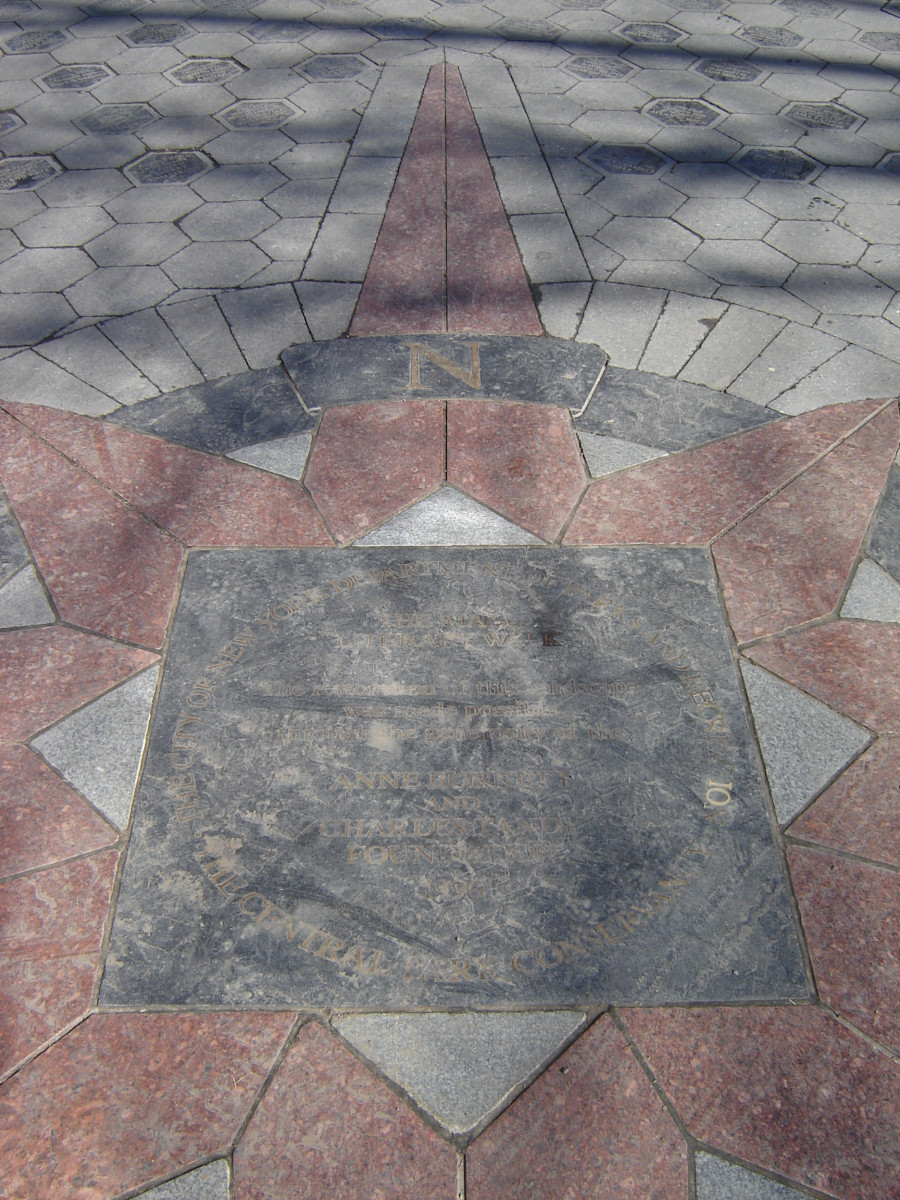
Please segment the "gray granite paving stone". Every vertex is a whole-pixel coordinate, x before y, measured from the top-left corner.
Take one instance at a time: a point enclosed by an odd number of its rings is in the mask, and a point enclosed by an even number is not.
[[[46,209],[17,225],[16,234],[23,244],[30,247],[65,246],[78,246],[101,234],[115,223],[105,210],[98,206],[86,206],[73,210],[56,208]]]
[[[176,221],[202,203],[200,196],[189,187],[179,184],[158,184],[150,188],[130,186],[127,180],[120,178],[122,192],[104,204],[104,208],[118,221],[124,223],[151,223],[167,221]]]
[[[783,393],[772,403],[779,411],[793,415],[829,404],[897,395],[897,364],[858,346],[847,346],[790,390]]]
[[[308,341],[310,336],[297,296],[290,284],[248,288],[221,294],[219,304],[248,363],[253,368],[264,368],[275,362],[283,349],[300,341]]]
[[[510,221],[528,277],[533,284],[586,280],[592,277],[568,220],[563,214],[548,213],[528,216],[513,216]]]
[[[247,364],[216,301],[211,296],[165,305],[159,312],[183,348],[207,380],[245,372]]]
[[[667,296],[665,291],[619,284],[600,283],[595,283],[576,340],[590,342],[603,347],[609,355],[611,364],[621,367],[636,367],[654,327],[658,320]]]
[[[182,1175],[175,1179],[140,1194],[146,1200],[229,1200],[230,1192],[230,1173],[227,1161],[220,1159]]]
[[[32,627],[53,623],[56,619],[45,592],[33,566],[29,565],[24,567],[4,584],[0,585],[0,628],[7,629]]]
[[[201,382],[202,377],[162,319],[155,310],[151,309],[103,322],[100,329],[136,367],[163,392]]]
[[[779,251],[759,241],[742,239],[715,239],[702,242],[687,261],[699,270],[722,283],[738,286],[778,286],[784,283],[795,269],[795,261]]]
[[[771,1179],[747,1168],[701,1151],[695,1155],[697,1200],[804,1200],[809,1194]]]
[[[536,289],[536,300],[542,322],[547,333],[552,337],[574,339],[591,292],[591,283],[578,283],[546,284]]]
[[[900,584],[871,560],[865,559],[860,563],[840,612],[841,617],[880,622],[900,623]]]
[[[698,237],[674,221],[644,217],[615,216],[602,230],[598,236],[601,241],[629,259],[686,259],[701,243]]]
[[[26,350],[0,360],[0,395],[9,400],[24,403],[38,403],[90,416],[101,416],[116,407],[116,402],[107,394],[89,385],[32,350]]]
[[[347,158],[330,201],[329,211],[336,213],[370,213],[383,215],[393,186],[400,159],[356,156]]]
[[[85,249],[98,266],[157,265],[188,244],[189,239],[176,227],[168,222],[157,221],[135,224],[121,223],[85,243]]]
[[[180,228],[191,239],[197,241],[232,241],[252,238],[275,222],[276,217],[268,207],[258,201],[245,200],[225,202],[207,202],[186,215],[180,222]]]
[[[390,546],[541,545],[541,540],[450,486],[445,486],[362,537],[355,544],[361,547]]]
[[[900,466],[893,466],[890,472],[884,496],[870,539],[868,550],[869,556],[888,572],[895,579],[900,581]]]
[[[776,336],[755,361],[748,366],[729,387],[730,392],[758,404],[768,404],[795,385],[816,368],[840,352],[845,343],[821,332],[790,323]]]
[[[325,217],[303,272],[304,280],[343,282],[363,282],[381,223],[381,215],[329,213]]]
[[[159,672],[159,667],[153,667],[84,707],[32,741],[31,745],[118,829],[124,829],[128,822]]]
[[[691,199],[681,204],[677,211],[676,220],[704,239],[741,239],[760,238],[775,224],[775,219],[747,199]]]
[[[249,447],[245,449],[231,452],[227,457],[294,480],[302,479],[312,441],[312,435],[308,433],[302,433]]]
[[[50,247],[23,250],[0,265],[0,290],[9,293],[24,293],[61,291],[94,270],[94,263],[82,250],[71,247]]]
[[[770,315],[732,306],[721,318],[681,372],[681,378],[719,390],[725,390],[741,372],[749,366],[784,327],[784,320]]]
[[[11,514],[5,501],[0,498],[0,585],[4,584],[28,562],[28,552],[20,533],[17,523]]]
[[[361,285],[332,282],[300,281],[294,285],[308,327],[314,339],[324,341],[338,338],[347,332],[359,295]]]
[[[168,273],[155,266],[103,266],[95,269],[65,290],[65,297],[80,316],[111,316],[128,314],[158,304],[169,296],[175,289]]]
[[[665,456],[665,451],[626,440],[605,436],[584,431],[577,434],[591,475],[596,478]]]
[[[166,275],[180,288],[205,288],[222,289],[239,287],[270,262],[265,254],[253,244],[238,240],[210,240],[189,245],[168,259],[164,265]]]
[[[124,404],[134,403],[156,394],[158,389],[138,371],[128,358],[119,351],[97,327],[87,327],[40,344],[39,353],[73,375]]]
[[[641,370],[660,375],[676,375],[726,311],[726,306],[721,302],[705,298],[673,295],[669,299],[639,364]]]
[[[510,1100],[573,1036],[585,1022],[584,1014],[576,1012],[506,1014],[438,1013],[395,1016],[378,1014],[348,1015],[335,1019],[334,1028],[362,1054],[412,1096],[416,1103],[452,1133],[467,1133]]]
[[[859,725],[835,712],[824,704],[766,671],[742,659],[740,664],[765,765],[777,817],[780,825],[787,825],[869,744],[872,735]]]
[[[889,314],[887,321],[873,317],[858,317],[843,315],[824,315],[818,318],[817,326],[827,332],[857,346],[862,347],[896,362],[900,361],[900,331],[895,324],[891,324]]]

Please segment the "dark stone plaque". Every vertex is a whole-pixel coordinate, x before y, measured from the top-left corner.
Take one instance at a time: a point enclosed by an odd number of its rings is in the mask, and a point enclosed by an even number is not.
[[[708,556],[701,550],[630,548],[582,551],[530,549],[196,552],[190,557],[139,797],[101,996],[103,1004],[270,1004],[391,1009],[551,1007],[629,1002],[730,1001],[807,996],[807,983],[786,887]]]

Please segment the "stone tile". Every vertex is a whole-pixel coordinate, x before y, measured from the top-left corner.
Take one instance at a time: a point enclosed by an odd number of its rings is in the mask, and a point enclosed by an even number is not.
[[[640,370],[663,375],[675,375],[679,372],[719,319],[726,311],[726,306],[715,300],[682,296],[671,296],[653,332],[639,364]]]
[[[245,238],[252,238],[273,223],[275,219],[270,209],[258,201],[246,201],[230,200],[226,202],[207,202],[184,217],[180,223],[181,229],[194,241],[212,240],[217,241],[229,241]]]
[[[109,215],[99,206],[88,205],[73,211],[58,208],[46,209],[16,226],[16,235],[25,246],[33,247],[66,246],[78,246],[108,229],[114,223]]]
[[[301,433],[293,436],[278,439],[231,452],[226,457],[298,481],[302,479],[312,442],[312,434]]]
[[[829,403],[841,403],[867,397],[882,397],[896,394],[896,364],[881,355],[874,354],[858,346],[847,346],[789,391],[783,393],[772,403],[772,407],[786,413],[802,412]]]
[[[859,267],[838,265],[802,265],[795,270],[785,285],[788,290],[824,313],[844,313],[855,316],[867,315],[880,316],[891,299],[893,290]]]
[[[547,213],[561,211],[562,203],[552,177],[543,159],[525,158],[498,158],[493,161],[492,166],[505,211],[509,214]]]
[[[586,280],[592,278],[568,220],[564,215],[551,213],[513,217],[512,225],[524,265],[532,284]]]
[[[776,287],[782,285],[794,269],[794,261],[775,249],[760,241],[741,239],[706,240],[690,255],[689,264],[723,284],[739,286],[759,286]]]
[[[900,730],[900,632],[899,628],[841,620],[784,636],[774,641],[757,645],[745,652],[753,661],[786,679],[850,718],[881,733]],[[872,674],[875,662],[879,670]]]
[[[120,267],[100,267],[65,291],[66,298],[80,316],[113,316],[131,313],[158,304],[175,290],[172,282],[160,268],[155,266],[124,266]]]
[[[574,339],[580,325],[583,313],[591,294],[591,283],[576,283],[546,284],[536,290],[536,298],[541,320],[545,330],[551,336],[569,340]]]
[[[678,210],[676,220],[704,239],[746,239],[762,237],[774,223],[774,218],[749,201],[742,199],[695,199],[687,200]]]
[[[822,220],[804,221],[787,220],[778,222],[766,236],[765,241],[800,263],[852,265],[858,261],[866,249],[866,244],[859,238],[836,225]]]
[[[450,401],[447,412],[447,481],[545,540],[554,541],[577,501],[586,481],[584,466],[567,412],[511,403]]]
[[[307,469],[306,484],[338,542],[351,542],[364,532],[435,489],[442,482],[444,463],[443,428],[444,404],[432,401],[399,401],[374,404],[362,403],[330,409],[324,414]]]
[[[158,313],[152,309],[104,322],[100,329],[135,366],[163,392],[202,382],[202,377]]]
[[[262,368],[270,366],[286,346],[311,340],[296,293],[289,284],[255,287],[223,294],[219,298],[219,304],[250,368]]]
[[[900,758],[900,740],[895,737],[881,737],[837,779],[789,828],[792,837],[900,868],[900,828],[896,820],[896,781]]]
[[[680,378],[716,389],[726,389],[740,373],[753,363],[784,326],[784,320],[733,305],[725,312],[681,371]]]
[[[636,367],[664,306],[667,296],[665,291],[620,284],[595,283],[576,339],[601,345],[609,355],[611,366],[630,368]]]
[[[99,266],[157,265],[188,244],[188,238],[174,226],[166,222],[157,221],[138,224],[119,224],[86,244],[86,250]]]
[[[247,545],[294,546],[329,544],[329,539],[304,490],[291,481],[264,476],[242,465],[162,442],[111,423],[98,423],[47,409],[24,412],[24,405],[15,410],[27,418],[33,427],[91,474],[188,545],[232,546]]]
[[[303,273],[303,280],[318,280],[334,282],[361,282],[365,277],[381,223],[380,216],[369,214],[345,214],[333,213],[325,216]]]
[[[856,406],[840,406],[741,434],[634,468],[626,474],[592,483],[565,539],[570,544],[631,542],[700,544],[715,536],[803,468],[876,408],[870,401]]]
[[[137,402],[156,394],[158,389],[134,367],[128,358],[124,355],[96,327],[88,327],[44,343],[40,347],[40,354],[83,381],[126,404]]]
[[[115,423],[211,454],[223,454],[312,428],[314,421],[302,408],[286,374],[281,367],[271,367],[200,384],[116,412],[111,418]]]
[[[25,249],[0,264],[0,285],[6,293],[50,292],[63,290],[92,271],[95,267],[91,260],[82,250],[72,247]]]
[[[900,623],[900,584],[872,561],[865,558],[859,565],[840,611],[840,616],[845,619],[859,619],[872,621]]]
[[[823,850],[789,846],[788,859],[820,998],[840,1015],[895,1052],[900,1048],[900,1008],[897,998],[900,993],[900,932],[896,907],[896,873],[888,868],[853,861]]]
[[[742,660],[740,664],[765,764],[776,814],[781,825],[789,824],[807,804],[866,747],[870,737],[868,732],[792,686]]]
[[[0,584],[4,583],[29,562],[28,550],[22,538],[17,525],[12,517],[6,504],[0,499]]]
[[[599,236],[601,241],[629,258],[664,259],[682,260],[688,257],[694,249],[700,245],[699,239],[674,221],[645,217],[616,216],[602,230]]]
[[[597,478],[646,462],[652,461],[665,456],[666,452],[661,450],[622,439],[579,431],[578,436],[591,476]]]
[[[4,912],[4,930],[0,953],[0,998],[0,1047],[0,1072],[6,1072],[88,1009],[91,1002],[118,857],[111,849],[24,877],[0,882],[0,905]]]
[[[491,1197],[499,1200],[526,1195],[534,1179],[553,1179],[557,1193],[581,1200],[594,1196],[615,1194],[622,1197],[679,1196],[687,1189],[687,1152],[680,1135],[660,1103],[650,1083],[608,1016],[603,1016],[469,1148],[466,1158],[467,1195],[473,1200]],[[616,1095],[616,1105],[603,1104],[602,1097]]]
[[[863,347],[874,353],[895,361],[900,360],[900,329],[881,318],[826,315],[818,319],[817,326],[832,335],[843,339],[857,347]]]
[[[311,179],[297,178],[289,181],[266,195],[266,203],[279,215],[286,218],[311,218],[320,219],[325,211],[335,182],[330,179]]]
[[[291,1028],[293,1014],[201,1014],[124,1013],[94,1015],[2,1086],[6,1123],[0,1138],[8,1187],[21,1195],[71,1195],[72,1180],[83,1179],[80,1189],[85,1197],[112,1196],[159,1180],[227,1150],[245,1120]]]
[[[869,556],[893,576],[900,583],[900,468],[894,466],[890,472],[884,498],[871,535],[868,550]]]
[[[216,301],[211,296],[165,305],[160,314],[182,347],[197,366],[207,381],[245,372],[247,364]]]
[[[231,1175],[227,1159],[219,1159],[202,1167],[196,1168],[167,1183],[159,1185],[142,1194],[149,1200],[230,1200],[230,1185]]]
[[[731,622],[738,642],[769,635],[833,612],[839,603],[885,483],[897,447],[900,427],[895,404],[879,414],[714,543],[713,551]]]
[[[466,1133],[484,1121],[526,1085],[584,1022],[584,1015],[576,1012],[536,1012],[512,1014],[439,1013],[398,1015],[384,1014],[347,1015],[334,1020],[335,1029],[372,1063],[407,1092],[415,1102],[452,1133]]]
[[[802,1200],[807,1194],[736,1164],[704,1152],[696,1152],[695,1157],[695,1175],[698,1200]]]
[[[109,636],[155,647],[162,646],[182,558],[182,548],[19,424],[4,415],[0,429],[0,470],[6,491],[61,618]],[[32,420],[55,410],[19,406],[20,416]],[[70,422],[84,419],[65,414]]]
[[[255,242],[270,258],[296,264],[290,277],[292,281],[299,274],[317,232],[318,222],[314,217],[304,218],[282,218],[254,238]]]
[[[255,201],[267,196],[286,183],[285,177],[273,167],[241,163],[214,167],[212,171],[202,176],[192,187],[206,202]]]
[[[8,629],[30,627],[53,623],[56,618],[33,566],[24,567],[0,587],[0,628]]]
[[[47,404],[93,415],[102,415],[117,406],[111,397],[79,379],[33,351],[28,350],[6,357],[0,364],[0,388],[7,399],[29,402],[37,395]]]
[[[0,346],[28,346],[41,341],[57,332],[76,318],[76,314],[71,306],[62,296],[51,293],[38,293],[0,296]]]
[[[361,1200],[380,1191],[402,1200],[425,1196],[439,1200],[456,1200],[456,1152],[436,1135],[317,1024],[305,1025],[265,1094],[234,1154],[235,1200],[299,1200],[326,1195]]]
[[[32,741],[31,745],[117,829],[125,829],[128,823],[158,677],[158,668],[154,667],[133,678],[67,718]]]
[[[444,486],[432,495],[420,501],[356,541],[356,546],[495,545],[532,545],[541,544],[539,539],[453,488]]]
[[[166,261],[165,272],[179,288],[231,288],[239,286],[270,263],[268,257],[253,244],[239,240],[215,240],[195,243],[186,247]]]
[[[821,332],[790,323],[772,340],[755,361],[750,364],[728,388],[732,393],[759,404],[770,403],[843,348],[844,343]]]
[[[898,1101],[900,1085],[894,1065],[818,1007],[631,1010],[621,1016],[658,1081],[693,1136],[743,1160],[804,1185],[852,1200],[893,1190],[898,1166]],[[866,1126],[872,1136],[860,1136],[861,1112]]]

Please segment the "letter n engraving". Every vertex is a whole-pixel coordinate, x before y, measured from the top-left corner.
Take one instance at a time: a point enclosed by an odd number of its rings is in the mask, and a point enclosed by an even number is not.
[[[406,386],[408,390],[419,390],[422,386],[420,379],[420,361],[423,356],[432,364],[474,390],[481,390],[480,362],[480,347],[482,343],[474,342],[466,343],[470,353],[470,364],[468,369],[455,363],[435,350],[422,343],[406,343],[410,351],[409,382]]]

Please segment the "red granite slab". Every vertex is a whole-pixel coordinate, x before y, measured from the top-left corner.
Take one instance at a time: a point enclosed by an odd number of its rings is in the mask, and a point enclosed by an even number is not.
[[[900,738],[889,736],[880,738],[811,806],[790,826],[789,834],[800,839],[846,851],[900,868],[900,789]]]
[[[431,67],[414,125],[402,160],[350,328],[351,336],[444,332],[446,328],[445,289],[446,220],[445,215],[444,64]]]
[[[0,1087],[0,1192],[20,1200],[107,1200],[226,1151],[243,1123],[290,1029],[293,1015],[252,1013],[178,1014],[95,1014]]]
[[[116,851],[104,851],[55,867],[0,883],[0,1074],[7,1071],[89,1008],[118,857]]]
[[[541,335],[542,327],[523,266],[458,68],[446,67],[447,157],[447,324],[449,333]]]
[[[305,1025],[273,1080],[234,1154],[235,1200],[322,1200],[326,1197],[344,1200],[371,1200],[379,1197],[402,1200],[456,1200],[456,1153],[319,1025]]]
[[[5,405],[9,411],[96,478],[188,545],[295,547],[332,544],[304,489],[293,481],[104,422],[53,409],[24,405]]]
[[[788,859],[820,998],[866,1033],[900,1053],[900,914],[897,873],[889,869],[848,859],[826,851],[790,845]]]
[[[163,645],[183,553],[180,545],[17,422],[0,411],[0,478],[62,619],[109,636],[156,647]]]
[[[0,877],[44,867],[62,860],[117,844],[118,832],[110,826],[28,748],[20,745],[0,745],[0,827],[4,831],[0,843]]]
[[[621,1011],[621,1016],[653,1073],[691,1134],[713,1147],[842,1200],[896,1200],[900,1195],[900,1074],[895,1063],[818,1006],[750,1007]]]
[[[893,461],[900,436],[900,420],[895,402],[713,544],[713,551],[732,626],[739,642],[771,634],[833,612],[838,606]]]
[[[552,542],[559,534],[584,488],[587,477],[569,414],[560,409],[510,402],[450,401],[447,407],[447,481],[521,526]]]
[[[107,691],[141,669],[157,661],[157,655],[135,648],[118,645],[105,639],[60,626],[52,626],[0,633],[0,741],[22,741]]]
[[[900,732],[900,627],[847,620],[839,620],[791,634],[753,647],[745,652],[748,658],[799,687],[844,714],[878,732]]]
[[[861,401],[851,404],[826,407],[645,464],[592,483],[564,540],[569,544],[701,544],[718,535],[754,507],[882,406],[883,401]]]
[[[518,1200],[536,1195],[577,1200],[614,1197],[618,1200],[679,1200],[687,1195],[687,1156],[685,1144],[643,1070],[608,1016],[602,1017],[469,1147],[466,1160],[466,1200]]]
[[[444,404],[439,401],[398,401],[385,403],[361,403],[331,408],[325,412],[311,453],[305,483],[337,540],[348,543],[370,528],[433,491],[444,479]]]

